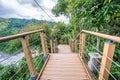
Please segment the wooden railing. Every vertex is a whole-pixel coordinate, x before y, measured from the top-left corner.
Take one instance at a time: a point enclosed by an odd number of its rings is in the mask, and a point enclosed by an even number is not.
[[[102,79],[108,80],[110,72],[110,70],[112,62],[111,60],[113,60],[113,57],[115,49],[115,43],[114,45],[113,41],[118,42],[120,43],[120,37],[113,36],[100,33],[94,32],[83,30],[82,30],[81,34],[82,36],[81,37],[82,41],[81,39],[82,42],[81,47],[82,45],[81,49],[82,48],[81,54],[84,59],[84,54],[85,42],[86,42],[85,38],[86,34],[90,34],[96,36],[109,40],[109,41],[104,43],[103,55],[104,55],[106,56],[102,56],[102,59],[101,64],[102,64],[100,68],[100,72],[98,80],[104,80]]]
[[[51,53],[57,53],[58,52],[57,43],[57,38],[55,39],[51,39],[50,42],[51,49]]]
[[[5,37],[0,38],[0,42],[3,42],[15,39],[24,37],[28,35],[40,32],[44,32],[44,30],[36,30],[34,31],[26,32],[18,34]]]
[[[68,38],[70,47],[72,52],[75,52],[74,40],[71,38],[71,36]]]
[[[95,32],[84,30],[81,31],[82,34],[82,32],[85,33],[97,36],[103,38],[114,41],[120,43],[120,37],[113,36],[105,34]]]
[[[18,34],[5,37],[0,38],[0,43],[3,42],[16,39],[21,38],[21,42],[22,44],[23,50],[25,54],[26,59],[29,71],[31,75],[31,79],[34,80],[35,80],[36,76],[36,72],[35,67],[33,63],[32,53],[31,53],[29,41],[27,36],[31,34],[40,33],[40,37],[43,51],[44,56],[45,58],[48,52],[49,54],[48,50],[46,37],[47,37],[45,32],[43,31],[45,30],[36,30],[34,31],[26,32]]]
[[[86,34],[90,34],[96,36],[110,40],[111,40],[110,42],[106,42],[104,43],[104,47],[103,54],[108,57],[104,57],[102,57],[102,61],[101,63],[102,65],[100,69],[100,72],[98,80],[102,80],[103,79],[108,80],[109,75],[108,70],[109,72],[110,70],[110,68],[112,63],[111,61],[113,59],[114,52],[115,48],[115,44],[111,42],[113,41],[118,42],[120,43],[120,38],[115,36],[108,35],[95,32],[88,31],[84,30],[82,30],[77,36],[75,39],[72,39],[70,36],[69,40],[69,44],[71,48],[72,52],[75,52],[77,47],[78,41],[79,38],[80,42],[80,56],[83,60],[84,58],[85,53],[85,49],[86,45],[85,47],[86,39]],[[0,38],[0,42],[3,42],[19,38],[21,38],[21,42],[23,47],[23,51],[24,51],[28,66],[30,74],[31,74],[32,78],[35,78],[36,73],[32,58],[32,56],[30,48],[27,46],[31,45],[29,43],[29,41],[27,37],[28,35],[36,33],[40,33],[40,37],[42,45],[42,46],[43,51],[44,55],[45,58],[48,52],[49,54],[47,44],[47,40],[46,38],[47,36],[45,32],[43,31],[45,30],[35,30],[37,31],[32,31],[23,33],[10,36],[6,37]],[[56,52],[57,40],[57,39],[54,40],[50,39],[51,53],[55,53]],[[111,60],[107,59],[109,58],[106,58],[109,57]],[[106,71],[107,68],[108,71]]]
[[[78,34],[75,39],[72,39],[71,35],[68,39],[70,47],[72,52],[76,52],[77,50],[78,45],[77,47],[78,43],[78,42],[80,38],[80,34]]]
[[[106,56],[102,56],[102,61],[101,62],[102,66],[101,64],[98,80],[108,80],[109,76],[110,72],[109,74],[112,62],[111,60],[113,60],[113,57],[115,49],[115,43],[114,45],[113,41],[116,42],[120,43],[120,37],[113,36],[105,34],[95,32],[84,30],[82,30],[77,36],[74,40],[70,38],[69,37],[69,41],[70,43],[69,43],[72,50],[74,48],[75,50],[75,45],[74,46],[71,44],[73,41],[73,43],[76,44],[75,41],[78,39],[80,39],[80,44],[79,42],[80,46],[80,56],[84,61],[85,57],[84,59],[85,51],[85,49],[86,45],[85,47],[86,39],[86,34],[88,34],[103,38],[109,40],[109,41],[104,43],[103,55],[104,55]]]

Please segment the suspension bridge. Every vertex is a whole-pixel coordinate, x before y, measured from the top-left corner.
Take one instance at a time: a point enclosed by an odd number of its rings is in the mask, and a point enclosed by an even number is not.
[[[114,64],[120,67],[120,65],[114,61],[113,60],[114,53],[115,49],[115,43],[112,42],[116,42],[120,43],[120,38],[115,36],[108,35],[100,33],[83,30],[76,36],[76,39],[72,39],[71,37],[68,38],[69,42],[69,44],[57,44],[57,39],[54,40],[49,37],[44,30],[36,30],[34,31],[26,32],[18,34],[0,38],[0,43],[21,38],[22,48],[24,52],[27,64],[22,66],[26,66],[29,68],[25,71],[24,72],[26,73],[21,73],[24,75],[20,77],[22,77],[29,71],[31,80],[108,80],[109,78],[109,76],[111,76],[113,80],[118,80],[110,71],[111,65]],[[109,41],[104,43],[104,45],[103,52],[99,51],[102,55],[101,61],[100,62],[97,58],[93,58],[101,64],[99,70],[97,67],[94,63],[94,62],[92,63],[94,67],[99,74],[97,78],[90,69],[88,65],[85,60],[86,43],[87,44],[89,43],[87,42],[86,42],[87,36],[85,35],[90,35],[103,38],[109,40]],[[30,48],[31,44],[29,41],[28,36],[32,34],[33,36],[35,33],[39,33],[42,47],[42,52],[39,52],[39,54],[35,56],[37,56],[41,58],[41,60],[37,63],[37,67],[41,66],[42,59],[44,60],[44,64],[39,72],[36,71],[36,66],[34,63],[35,57],[32,56],[32,52]],[[14,80],[14,78],[19,72],[24,67],[22,67],[12,76],[10,76],[9,80]],[[77,49],[79,49],[79,52],[76,52]],[[92,46],[92,44],[88,45],[91,47]],[[7,59],[0,61],[3,62]],[[40,56],[43,54],[43,57]],[[0,73],[0,77],[2,76]],[[32,45],[34,43],[33,41]],[[50,46],[50,47],[48,46],[49,44]],[[92,47],[92,48],[96,48],[94,47]],[[17,63],[16,61],[15,64]]]

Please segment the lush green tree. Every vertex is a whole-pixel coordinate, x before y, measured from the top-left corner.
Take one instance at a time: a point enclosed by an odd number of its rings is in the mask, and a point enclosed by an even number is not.
[[[64,0],[58,0],[57,5],[52,9],[53,15],[54,13],[56,17],[57,16],[64,14],[62,15],[68,15],[67,10],[66,10],[68,6],[68,1]]]
[[[78,29],[90,29],[95,30],[94,28],[92,29],[91,27],[96,27],[99,31],[103,31],[107,29],[110,31],[111,31],[113,27],[113,26],[117,28],[118,26],[119,28],[120,14],[119,16],[120,12],[120,9],[119,4],[120,6],[120,1],[118,0],[97,0],[99,1],[93,0],[80,0],[82,1],[76,0],[69,0],[61,1],[63,0],[58,0],[58,1],[57,5],[53,8],[52,12],[56,15],[58,16],[62,13],[62,14],[66,14],[67,13],[70,19],[71,25],[74,27],[82,27]],[[60,4],[64,4],[66,3],[68,4],[64,7],[65,6]],[[119,30],[114,30],[114,32],[118,31]],[[58,13],[59,15],[57,15]],[[110,28],[111,30],[109,30]]]

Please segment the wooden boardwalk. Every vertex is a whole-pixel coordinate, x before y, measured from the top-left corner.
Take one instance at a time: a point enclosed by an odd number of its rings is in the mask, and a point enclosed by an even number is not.
[[[65,45],[60,44],[59,46],[58,44],[58,53],[61,54],[61,53],[64,54],[68,53],[72,53],[70,47],[71,46]]]
[[[60,53],[54,54],[50,54],[49,58],[46,64],[42,70],[42,71],[38,77],[38,80],[91,80],[83,64],[83,63],[78,54],[73,54],[70,50],[69,46],[67,45],[60,45],[58,46],[59,52]],[[70,54],[65,54],[68,53]],[[66,52],[67,51],[69,52]]]

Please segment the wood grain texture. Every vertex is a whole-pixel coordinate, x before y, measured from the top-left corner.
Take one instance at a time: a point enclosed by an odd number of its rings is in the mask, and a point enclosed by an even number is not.
[[[79,54],[50,54],[50,57],[48,62],[40,78],[38,79],[41,80],[90,80],[87,73],[86,72],[84,66],[83,66],[81,61],[79,60],[78,55]]]
[[[111,65],[112,63],[111,60],[113,59],[114,51],[115,50],[115,44],[105,43],[105,45],[104,45],[104,50],[103,50],[103,53],[105,56],[102,57],[102,62],[101,62],[102,65],[101,65],[100,72],[101,74],[99,74],[99,79],[98,80],[102,80],[102,79],[108,80],[109,77],[109,73],[107,72],[110,71]],[[107,57],[109,57],[111,60],[109,60]],[[106,56],[108,56],[106,57]],[[106,69],[108,69],[106,70]],[[109,70],[107,71],[107,70]]]
[[[82,32],[93,35],[103,38],[114,41],[120,43],[120,37],[114,36],[109,35],[100,33],[89,31],[86,30],[82,30]]]
[[[31,54],[29,42],[27,37],[26,37],[21,40],[21,41],[23,48],[23,49],[26,59],[29,71],[31,75],[35,75],[36,71],[35,72],[35,67],[33,63],[32,52]]]
[[[70,46],[66,45],[62,45],[64,44],[58,46],[58,48],[59,50],[57,54],[50,54],[49,60],[48,61],[45,67],[44,66],[44,70],[41,75],[40,77],[39,75],[37,80],[93,80],[89,77],[89,73],[87,73],[82,61],[83,60],[80,60],[79,54],[72,53],[70,49]]]

